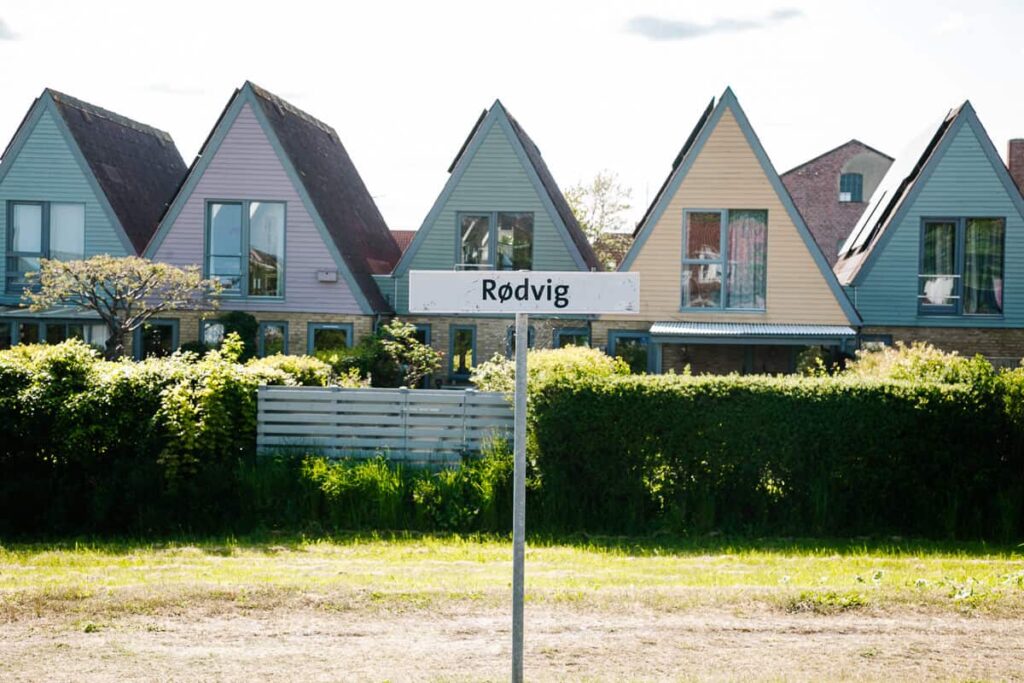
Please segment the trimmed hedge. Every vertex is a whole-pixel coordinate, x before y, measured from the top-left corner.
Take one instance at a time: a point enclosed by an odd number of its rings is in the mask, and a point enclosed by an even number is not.
[[[536,484],[530,511],[534,522],[557,529],[632,532],[656,529],[840,535],[880,533],[997,538],[1019,537],[1024,531],[1022,507],[1024,476],[1019,418],[1022,375],[1017,370],[971,385],[849,378],[693,377],[653,376],[555,381],[538,388],[532,400],[532,459]]]

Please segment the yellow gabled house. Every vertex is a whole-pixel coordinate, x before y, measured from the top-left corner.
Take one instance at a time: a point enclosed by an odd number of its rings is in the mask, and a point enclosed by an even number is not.
[[[604,316],[594,323],[594,342],[627,359],[636,370],[664,372],[690,366],[693,372],[793,372],[799,351],[817,346],[837,355],[853,345],[859,319],[781,181],[732,91],[727,88],[717,103],[712,100],[673,163],[673,169],[637,227],[632,245],[619,270],[640,273],[641,305],[640,316]]]

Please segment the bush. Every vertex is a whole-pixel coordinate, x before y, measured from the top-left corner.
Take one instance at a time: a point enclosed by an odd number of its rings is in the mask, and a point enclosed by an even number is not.
[[[255,370],[279,370],[294,379],[296,384],[303,386],[329,386],[335,383],[335,377],[331,366],[327,363],[311,356],[297,356],[275,355],[248,361],[247,366]]]
[[[980,354],[968,359],[955,352],[950,353],[944,352],[927,343],[915,342],[910,346],[898,341],[895,347],[886,347],[879,350],[858,351],[855,360],[847,364],[845,374],[865,378],[935,382],[946,384],[975,384],[990,385],[997,373],[990,363]]]
[[[587,378],[598,379],[630,374],[628,365],[620,359],[611,357],[598,349],[571,346],[567,348],[543,350],[529,350],[528,355],[528,384],[531,392],[539,386],[555,381]],[[488,361],[480,364],[473,369],[471,380],[478,389],[486,391],[513,392],[515,383],[515,361],[497,354]]]
[[[374,335],[365,337],[352,348],[338,351],[324,351],[316,353],[316,357],[329,364],[339,376],[362,377],[373,387],[394,388],[403,386],[414,387],[424,378],[437,371],[441,365],[441,354],[431,347],[416,340],[416,326],[397,320],[379,327]]]
[[[531,510],[536,521],[556,529],[631,532],[663,528],[692,531],[723,530],[752,533],[851,534],[891,532],[929,536],[1009,537],[1024,531],[1021,513],[1022,463],[1019,433],[1010,424],[1019,414],[1022,376],[1008,375],[997,380],[991,393],[969,385],[848,378],[686,377],[620,377],[556,381],[540,386],[532,397],[534,477],[540,481]]]

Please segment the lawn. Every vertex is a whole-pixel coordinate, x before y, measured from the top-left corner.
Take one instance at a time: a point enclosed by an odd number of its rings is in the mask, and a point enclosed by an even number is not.
[[[301,678],[323,678],[315,662],[346,662],[342,679],[501,678],[507,649],[507,607],[510,591],[510,543],[504,538],[394,534],[313,538],[290,536],[149,541],[78,541],[0,544],[0,677],[33,679],[45,662],[92,662],[97,677],[145,678],[151,671],[142,662],[167,664],[166,677],[231,679],[280,674],[282,665]],[[898,539],[853,541],[658,537],[642,539],[594,538],[532,539],[527,554],[527,672],[541,678],[745,678],[743,671],[764,678],[884,678],[898,670],[907,678],[1002,678],[1024,675],[1015,653],[1024,645],[1016,620],[1024,617],[1024,553],[1020,547],[917,542]],[[743,664],[725,657],[732,649],[752,654]],[[360,624],[358,634],[333,630],[340,624]],[[259,635],[263,627],[282,634],[281,640]],[[686,662],[704,662],[695,669],[679,669]],[[205,657],[213,668],[193,670]],[[399,655],[424,650],[409,661]]]

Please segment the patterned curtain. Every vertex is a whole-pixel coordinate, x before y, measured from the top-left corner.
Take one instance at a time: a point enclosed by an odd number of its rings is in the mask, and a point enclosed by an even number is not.
[[[968,219],[965,236],[964,295],[964,312],[971,314],[998,314],[1002,312],[1003,289],[1003,247],[1004,223],[1002,219]]]
[[[766,280],[766,248],[767,212],[762,210],[735,210],[729,212],[728,245],[727,308],[761,309],[765,308]]]

